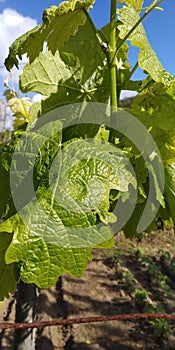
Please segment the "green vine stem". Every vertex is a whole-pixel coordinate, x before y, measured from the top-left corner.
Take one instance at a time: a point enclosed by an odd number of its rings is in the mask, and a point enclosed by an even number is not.
[[[111,0],[111,4],[110,23],[110,32],[109,51],[109,61],[110,75],[111,101],[111,105],[118,109],[117,94],[117,84],[116,65],[116,41],[117,37],[116,28],[116,0]]]

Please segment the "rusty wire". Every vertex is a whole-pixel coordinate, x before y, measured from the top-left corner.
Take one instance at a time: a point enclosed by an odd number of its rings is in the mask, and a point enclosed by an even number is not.
[[[0,329],[22,329],[37,328],[41,328],[53,326],[66,326],[76,324],[104,322],[111,321],[126,321],[144,319],[158,319],[175,320],[175,314],[157,313],[138,313],[134,314],[121,314],[104,316],[84,317],[81,318],[61,319],[45,321],[40,322],[24,323],[4,322],[0,322]]]

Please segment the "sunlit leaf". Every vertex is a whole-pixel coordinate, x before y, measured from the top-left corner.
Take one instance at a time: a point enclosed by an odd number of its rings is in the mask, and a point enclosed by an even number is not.
[[[140,48],[140,52],[138,56],[138,64],[144,71],[149,73],[153,80],[157,82],[161,82],[166,85],[169,85],[172,80],[175,78],[169,74],[163,67],[158,58],[156,54],[152,48],[147,38],[145,30],[141,22],[136,28],[130,35],[128,39],[131,41],[131,44]],[[120,33],[120,38],[124,39],[129,32],[140,19],[139,14],[131,7],[125,6],[118,11],[119,15],[119,19],[122,24],[118,26]]]
[[[86,14],[84,13],[84,9],[87,9],[92,6],[95,0],[72,0],[68,1],[63,1],[60,5],[56,6],[52,6],[43,12],[43,23],[37,26],[20,37],[10,46],[9,50],[9,54],[5,61],[6,68],[10,70],[14,65],[18,67],[19,59],[21,59],[23,54],[27,53],[30,63],[43,51],[43,46],[45,42],[46,42],[49,49],[54,53],[64,45],[64,42],[68,40],[71,35],[75,35],[78,27],[79,26],[84,24],[86,20]]]

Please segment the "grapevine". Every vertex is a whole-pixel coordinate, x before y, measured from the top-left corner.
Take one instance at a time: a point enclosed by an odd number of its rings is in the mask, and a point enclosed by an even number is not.
[[[111,23],[98,30],[90,17],[89,10],[94,4],[95,0],[71,0],[56,6],[51,6],[43,12],[43,23],[15,40],[9,49],[9,54],[5,61],[6,69],[11,70],[14,65],[18,67],[23,54],[27,54],[29,61],[25,66],[19,80],[19,86],[22,93],[35,92],[43,95],[42,101],[33,104],[26,98],[20,99],[7,88],[6,96],[16,120],[12,141],[0,148],[0,240],[1,244],[0,257],[0,301],[15,291],[17,283],[21,280],[29,284],[33,283],[41,288],[50,288],[64,272],[78,277],[82,276],[91,257],[91,249],[96,248],[108,248],[114,245],[113,235],[117,233],[115,223],[122,223],[121,227],[127,237],[136,236],[143,230],[151,231],[159,217],[173,228],[175,220],[175,178],[174,174],[175,164],[175,124],[174,120],[175,98],[175,78],[165,70],[148,41],[143,25],[143,19],[160,5],[161,1],[154,1],[148,8],[144,9],[144,1],[120,0],[122,6],[116,10],[116,0],[111,0]],[[123,88],[139,92],[130,108],[123,109],[119,107],[120,95]],[[128,41],[139,48],[138,61],[132,68],[128,62]],[[138,82],[131,79],[137,65],[148,74],[146,79]],[[140,128],[137,135],[133,124]],[[118,204],[119,210],[114,211]],[[123,218],[123,211],[127,217]],[[124,209],[127,202],[127,210]]]

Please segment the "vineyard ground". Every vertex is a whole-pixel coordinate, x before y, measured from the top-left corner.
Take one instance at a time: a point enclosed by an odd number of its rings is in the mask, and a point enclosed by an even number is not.
[[[143,312],[148,311],[164,311],[170,313],[175,313],[175,266],[173,258],[175,254],[175,239],[172,231],[168,230],[164,233],[160,232],[153,233],[147,236],[139,243],[136,239],[130,240],[126,239],[121,232],[116,238],[116,248],[104,251],[94,250],[93,259],[89,264],[84,277],[80,279],[65,275],[60,278],[55,286],[46,291],[40,290],[38,294],[37,307],[37,320],[40,321],[61,318],[81,317]],[[149,323],[149,321],[140,320],[138,321],[112,321],[103,323],[74,325],[67,327],[50,327],[38,330],[36,334],[36,350],[117,350],[133,350],[137,349],[148,350],[166,350],[175,349],[175,324],[165,321]],[[14,295],[9,300],[5,302],[0,313],[0,320],[14,321],[15,307]],[[13,330],[7,330],[0,333],[0,350],[13,350]]]

